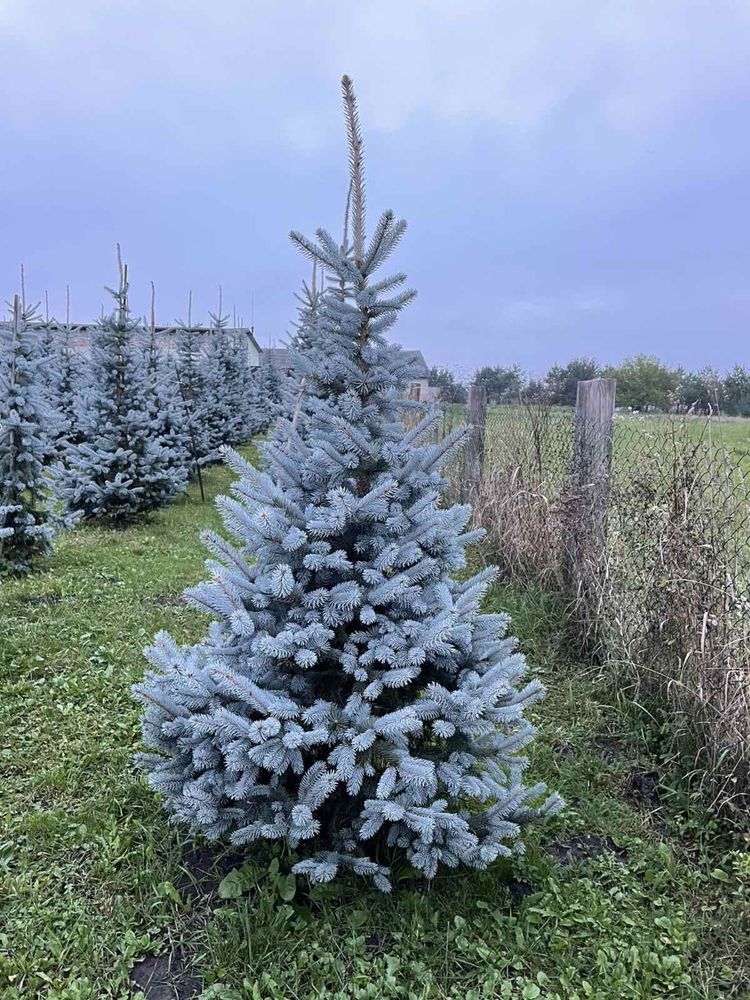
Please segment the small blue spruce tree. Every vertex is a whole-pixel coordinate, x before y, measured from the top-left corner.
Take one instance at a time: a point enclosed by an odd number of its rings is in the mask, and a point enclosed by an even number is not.
[[[67,509],[88,518],[105,518],[117,524],[171,502],[185,485],[185,475],[174,468],[172,456],[160,436],[161,429],[150,407],[151,390],[144,368],[142,327],[129,314],[127,268],[119,261],[120,282],[116,290],[109,289],[115,301],[115,309],[111,315],[103,317],[93,331],[86,377],[86,406],[81,428],[84,441],[66,448],[61,470],[59,493]]]
[[[280,372],[272,363],[262,363],[258,371],[258,387],[261,409],[265,423],[263,430],[265,430],[281,416],[290,414],[294,395],[292,381],[285,373]]]
[[[159,343],[156,329],[154,305],[154,286],[152,281],[151,315],[146,332],[144,366],[143,364],[146,393],[146,403],[150,419],[151,432],[164,450],[168,470],[178,492],[186,490],[191,463],[191,443],[184,402],[181,396],[175,372],[167,354]]]
[[[151,750],[140,761],[174,819],[211,838],[229,837],[238,846],[260,840],[284,840],[301,856],[292,869],[322,883],[349,869],[387,891],[392,860],[403,856],[428,879],[442,866],[478,868],[522,850],[521,826],[558,809],[561,801],[538,784],[524,785],[525,748],[535,735],[523,712],[543,695],[539,681],[526,679],[527,668],[502,615],[480,613],[480,601],[495,572],[488,570],[458,583],[451,574],[465,566],[465,548],[482,534],[466,530],[469,508],[440,506],[441,468],[466,433],[460,428],[440,444],[428,443],[437,417],[429,414],[407,433],[399,414],[404,362],[384,337],[414,293],[400,289],[405,276],[374,277],[404,235],[405,224],[386,211],[366,241],[361,135],[351,81],[344,77],[343,92],[350,148],[352,240],[339,245],[322,229],[314,242],[294,232],[292,241],[334,277],[320,304],[307,347],[317,396],[304,438],[296,432],[293,415],[261,449],[266,466],[262,472],[231,452],[228,461],[241,478],[219,505],[234,542],[206,531],[210,579],[188,592],[189,600],[214,618],[203,641],[182,648],[162,633],[148,654],[153,668],[135,690],[144,705],[143,736]]]
[[[53,539],[64,523],[54,512],[50,503],[50,479],[43,467],[50,443],[46,433],[53,417],[41,389],[39,346],[40,330],[33,327],[34,310],[25,307],[16,295],[13,300],[11,322],[0,324],[0,574],[18,574],[30,571],[36,558],[48,555],[51,551]]]
[[[325,380],[319,378],[315,367],[328,361],[324,343],[317,342],[321,334],[319,320],[324,297],[324,288],[318,285],[318,262],[314,259],[311,283],[303,282],[301,292],[296,293],[297,304],[297,320],[294,325],[295,331],[289,342],[288,350],[292,365],[292,372],[283,388],[283,411],[290,416],[299,435],[306,436],[309,424],[308,417],[315,405],[316,399],[325,389]],[[343,243],[347,244],[347,233],[345,229]]]
[[[85,386],[84,373],[80,352],[72,345],[72,331],[70,326],[68,301],[65,323],[48,322],[45,327],[46,334],[41,346],[43,385],[45,396],[52,412],[49,435],[54,458],[63,457],[69,445],[81,443],[80,417],[85,410],[85,399],[83,395]]]
[[[207,464],[211,450],[208,422],[206,416],[209,404],[208,391],[204,372],[202,346],[200,331],[192,324],[192,292],[189,297],[188,314],[187,321],[178,320],[178,329],[176,345],[176,353],[172,363],[180,399],[182,403],[186,430],[190,444],[191,472],[197,476],[201,466]]]
[[[267,401],[263,397],[262,371],[260,367],[252,368],[246,365],[242,376],[243,394],[243,434],[242,441],[247,441],[256,435],[266,431],[274,416]]]
[[[229,349],[224,363],[226,391],[233,407],[233,419],[228,423],[226,443],[232,445],[244,444],[260,430],[259,422],[262,423],[259,407],[260,402],[258,388],[249,365],[247,345],[239,331],[225,331],[226,342]]]
[[[229,317],[222,312],[221,293],[220,288],[218,312],[210,314],[211,328],[207,336],[202,357],[202,369],[206,391],[206,405],[204,417],[209,441],[209,461],[220,461],[224,445],[239,443],[243,439],[243,411],[242,378],[240,374],[235,341],[228,328]]]

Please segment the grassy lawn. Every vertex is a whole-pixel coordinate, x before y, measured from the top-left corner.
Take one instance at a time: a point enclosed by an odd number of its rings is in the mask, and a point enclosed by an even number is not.
[[[45,997],[69,1000],[136,997],[269,998],[462,998],[721,998],[750,996],[750,856],[731,849],[662,761],[601,679],[565,656],[563,619],[554,597],[507,587],[495,588],[490,604],[511,610],[525,650],[550,691],[538,715],[541,733],[533,753],[533,774],[560,789],[570,805],[558,819],[529,833],[526,859],[479,874],[442,876],[428,889],[404,879],[388,898],[355,882],[306,891],[276,877],[277,859],[259,850],[242,857],[185,839],[168,821],[130,763],[138,742],[138,709],[128,690],[145,668],[140,649],[163,627],[183,641],[200,636],[206,621],[177,601],[182,588],[201,578],[204,554],[197,533],[218,520],[211,504],[201,505],[195,493],[140,526],[120,531],[83,527],[64,538],[50,564],[32,578],[0,584],[0,998]],[[225,490],[230,476],[223,468],[206,474],[210,494]]]
[[[670,468],[676,453],[708,479],[715,475],[721,480],[730,467],[737,486],[738,503],[747,498],[750,481],[750,419],[735,417],[714,417],[624,413],[615,416],[613,450],[613,482],[626,485],[643,473],[644,464],[654,466],[650,474],[656,483]],[[490,405],[486,411],[485,468],[490,470],[494,467],[511,468],[518,464],[530,475],[535,475],[538,461],[546,488],[554,491],[564,489],[568,482],[572,453],[575,417],[574,408],[552,407],[544,418],[517,405]],[[451,403],[443,408],[439,431],[441,435],[466,421],[466,406]]]
[[[678,427],[684,426],[693,442],[724,449],[735,457],[737,462],[747,469],[747,461],[750,457],[750,418],[720,416],[709,419],[702,416],[687,416],[683,418],[676,417],[653,415],[641,416],[637,415],[627,416],[623,415],[618,419],[624,424],[656,429],[676,423]]]

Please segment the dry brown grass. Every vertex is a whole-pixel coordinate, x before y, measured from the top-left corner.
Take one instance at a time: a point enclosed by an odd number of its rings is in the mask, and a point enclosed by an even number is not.
[[[696,771],[715,807],[732,814],[746,810],[750,798],[750,556],[747,534],[750,512],[750,494],[739,470],[721,447],[694,441],[676,423],[666,427],[657,448],[650,442],[649,449],[622,479],[614,472],[606,547],[591,575],[597,580],[595,603],[573,605],[574,620],[605,661],[624,663],[635,688],[655,693],[670,710],[674,720],[689,730],[694,747]]]
[[[682,420],[616,419],[613,469],[607,485],[606,544],[586,547],[582,558],[578,537],[572,572],[570,543],[574,528],[591,520],[592,483],[571,484],[572,418],[537,404],[490,412],[487,425],[484,474],[473,519],[487,530],[489,552],[507,577],[531,581],[568,594],[575,642],[612,670],[634,700],[647,695],[659,703],[683,737],[684,749],[694,754],[695,772],[715,808],[736,815],[750,804],[750,491],[734,455],[720,443],[702,437]],[[459,463],[452,470],[452,494],[461,495],[461,468]]]

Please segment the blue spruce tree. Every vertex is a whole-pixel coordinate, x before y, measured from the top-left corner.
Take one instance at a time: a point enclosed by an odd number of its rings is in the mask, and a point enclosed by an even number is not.
[[[281,416],[289,414],[292,410],[297,388],[294,383],[286,374],[281,372],[270,362],[266,363],[262,362],[258,372],[258,391],[265,424],[261,430],[265,430]]]
[[[296,294],[297,304],[297,320],[294,325],[295,332],[290,341],[290,349],[294,361],[297,354],[307,354],[316,346],[315,337],[318,316],[326,287],[318,285],[318,271],[317,260],[314,260],[310,284],[303,280],[302,291]],[[344,242],[349,238],[345,229]]]
[[[52,412],[49,434],[53,458],[63,457],[69,445],[81,443],[80,422],[81,413],[85,411],[85,400],[83,396],[85,384],[80,352],[71,344],[72,332],[69,319],[69,294],[65,323],[47,322],[41,348],[42,360],[42,382],[46,399]]]
[[[317,340],[321,333],[318,322],[324,298],[324,288],[318,288],[318,262],[314,260],[310,285],[304,280],[301,292],[296,293],[297,304],[297,320],[294,325],[295,331],[290,340],[288,349],[294,373],[288,377],[281,393],[283,404],[282,413],[289,415],[298,434],[305,436],[309,425],[308,416],[315,404],[315,400],[324,390],[325,382],[319,379],[315,367],[318,363],[326,363],[327,355],[323,344]],[[344,244],[348,243],[345,224]]]
[[[203,352],[200,331],[192,324],[192,292],[189,298],[187,322],[179,320],[176,347],[176,355],[173,361],[177,386],[185,417],[185,427],[190,443],[191,470],[197,476],[201,467],[208,462],[211,449],[207,416],[209,401],[203,362]]]
[[[247,442],[260,429],[257,425],[260,414],[258,410],[259,398],[256,385],[249,367],[247,346],[237,329],[225,332],[225,355],[224,364],[226,392],[233,411],[232,418],[227,427],[226,444],[237,445]]]
[[[440,444],[428,443],[437,417],[429,414],[408,433],[398,415],[403,362],[384,336],[414,292],[399,290],[405,276],[374,277],[404,235],[405,224],[386,211],[366,242],[361,136],[351,81],[343,79],[352,171],[352,241],[340,246],[322,229],[314,242],[294,232],[293,242],[334,276],[336,293],[324,294],[309,347],[318,395],[304,439],[288,423],[262,447],[263,472],[231,452],[228,461],[241,478],[219,505],[234,542],[206,531],[210,579],[187,593],[191,602],[214,618],[203,641],[183,648],[162,632],[148,655],[154,668],[135,692],[144,704],[143,736],[151,750],[140,761],[174,819],[211,838],[227,837],[240,846],[259,840],[283,840],[301,855],[292,870],[322,883],[349,869],[388,891],[391,863],[402,856],[429,879],[441,866],[479,868],[521,850],[521,826],[558,809],[561,801],[538,784],[524,785],[525,748],[534,736],[523,712],[543,695],[539,681],[526,679],[527,668],[502,615],[480,613],[480,601],[494,574],[490,569],[459,583],[450,575],[465,566],[465,549],[481,535],[465,529],[469,508],[440,506],[441,468],[466,433],[461,428]]]
[[[56,460],[58,453],[57,441],[62,438],[63,418],[58,409],[55,389],[56,385],[56,340],[55,325],[51,321],[47,307],[44,321],[37,326],[36,350],[39,361],[38,372],[38,384],[47,407],[48,424],[46,428],[44,461],[46,465]]]
[[[167,466],[178,492],[186,490],[191,462],[191,444],[184,403],[181,396],[175,373],[164,351],[158,341],[155,321],[154,300],[154,286],[152,281],[151,315],[146,334],[144,368],[147,407],[150,419],[151,431],[164,450]]]
[[[34,310],[25,308],[19,297],[14,296],[11,322],[0,324],[0,574],[21,574],[31,569],[36,558],[50,554],[54,537],[63,524],[50,507],[50,480],[43,469],[49,445],[46,429],[52,416],[41,389],[39,346],[40,330],[33,328]]]
[[[93,331],[86,380],[86,407],[81,426],[84,442],[72,445],[65,450],[59,493],[67,509],[89,518],[105,518],[115,523],[126,522],[141,513],[153,510],[172,501],[185,484],[184,474],[176,473],[169,450],[165,448],[150,407],[151,394],[143,360],[142,328],[129,314],[127,268],[119,261],[120,282],[117,290],[108,289],[115,299],[115,311],[101,320]]]
[[[260,367],[253,368],[245,364],[242,376],[243,437],[241,441],[246,441],[258,434],[266,431],[272,420],[273,416],[267,403],[263,398],[262,372]]]
[[[222,449],[226,444],[238,444],[243,440],[244,402],[242,393],[243,381],[237,356],[237,346],[229,328],[229,317],[222,312],[221,293],[219,288],[219,312],[209,314],[211,321],[211,329],[204,348],[203,359],[203,371],[207,402],[204,418],[208,434],[209,448],[209,461],[217,462],[221,459]]]

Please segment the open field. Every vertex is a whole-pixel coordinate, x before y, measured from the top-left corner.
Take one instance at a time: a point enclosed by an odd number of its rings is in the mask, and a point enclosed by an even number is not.
[[[556,598],[528,589],[498,586],[491,595],[491,606],[510,609],[525,651],[549,688],[533,753],[533,774],[561,790],[569,806],[556,821],[529,832],[527,857],[510,868],[498,864],[481,875],[441,876],[429,892],[405,878],[390,897],[348,883],[309,891],[278,880],[270,853],[249,853],[247,859],[186,840],[168,821],[130,764],[138,742],[138,710],[128,691],[145,667],[140,650],[161,627],[188,641],[204,628],[202,617],[179,604],[179,591],[202,576],[203,553],[197,531],[218,521],[211,505],[201,505],[194,490],[174,507],[127,531],[85,527],[67,535],[42,573],[4,585],[0,594],[0,732],[2,736],[2,831],[0,835],[0,996],[5,1000],[38,997],[72,1000],[133,997],[278,998],[462,998],[701,998],[746,997],[750,988],[750,857],[722,842],[684,781],[675,776],[641,718],[623,710],[602,679],[567,658],[561,637],[566,627]],[[227,487],[229,472],[212,468],[205,477],[211,495]]]
[[[726,451],[728,455],[733,456],[744,473],[750,473],[750,419],[738,417],[683,416],[670,414],[644,414],[619,412],[615,419],[615,467],[618,458],[626,459],[628,452],[640,444],[640,440],[662,440],[671,433],[672,428],[695,444]],[[487,409],[487,437],[488,461],[492,457],[493,440],[516,421],[526,421],[526,411],[520,405],[489,405]],[[549,436],[556,439],[561,462],[570,456],[564,453],[572,436],[575,413],[573,408],[553,407],[549,410],[548,420]],[[441,434],[466,420],[466,406],[461,404],[444,404]]]
[[[750,454],[750,419],[739,417],[717,417],[709,418],[698,416],[687,416],[683,418],[667,415],[630,415],[620,414],[617,420],[626,426],[637,425],[657,427],[671,421],[682,421],[694,440],[719,447],[724,447],[744,461]]]

